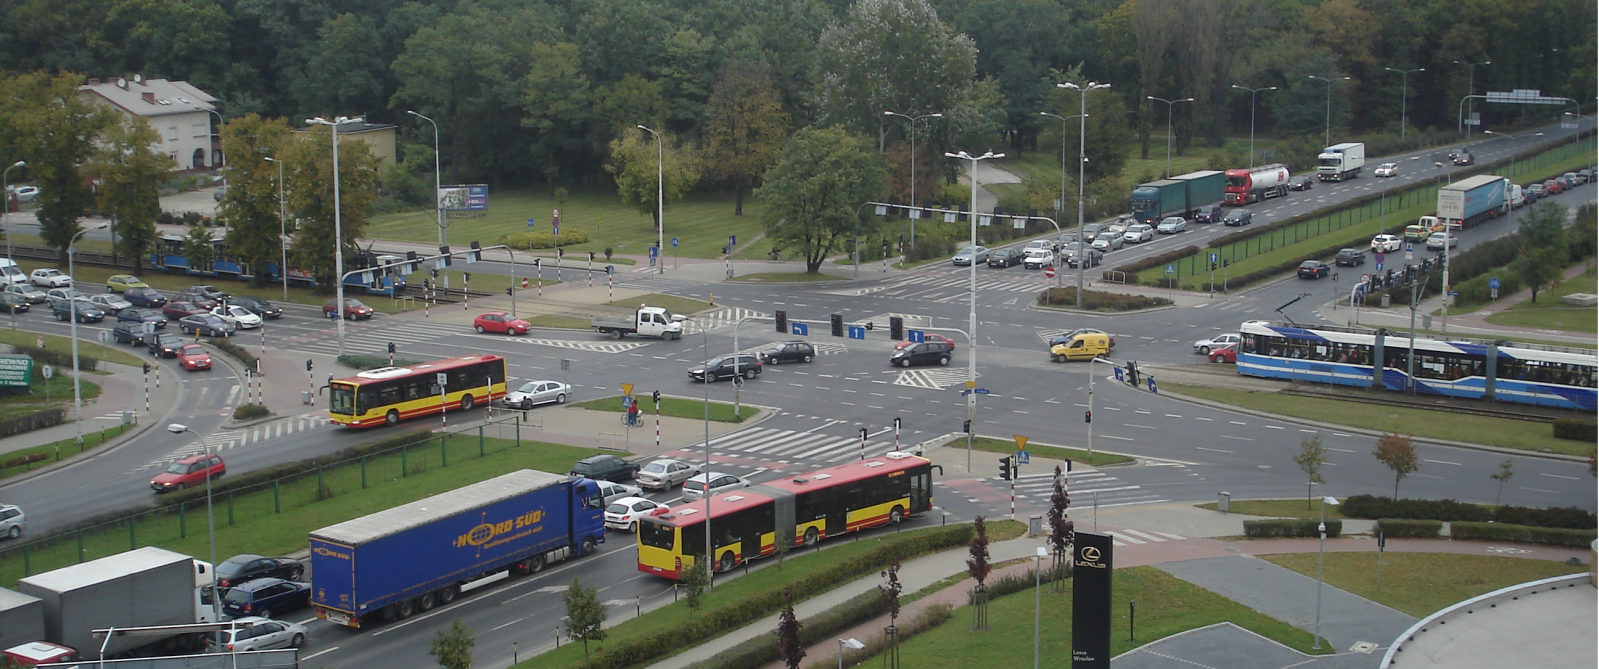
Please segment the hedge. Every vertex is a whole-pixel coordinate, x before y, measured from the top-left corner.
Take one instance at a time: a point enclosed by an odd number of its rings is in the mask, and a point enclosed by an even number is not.
[[[1494,523],[1470,522],[1457,522],[1451,524],[1451,535],[1453,539],[1498,541],[1539,544],[1569,547],[1586,548],[1594,542],[1598,533],[1594,530],[1579,530],[1560,528],[1550,528]]]
[[[1489,507],[1485,505],[1469,504],[1449,499],[1437,500],[1395,499],[1365,495],[1354,495],[1343,501],[1342,512],[1347,516],[1356,518],[1392,520],[1402,519],[1459,522],[1493,522],[1504,524],[1573,529],[1592,529],[1599,525],[1599,516],[1576,507],[1535,508],[1514,506]]]
[[[1102,273],[1102,279],[1109,281],[1109,275],[1111,271],[1126,272],[1129,285],[1137,285],[1137,279],[1134,275],[1141,271],[1173,262],[1197,254],[1201,249],[1197,246],[1190,245],[1185,247],[1128,264],[1119,266]]]
[[[1583,441],[1592,444],[1599,440],[1599,423],[1570,419],[1558,419],[1553,422],[1553,437],[1560,439]]]
[[[66,416],[66,407],[53,407],[32,413],[0,421],[0,439],[31,431],[63,424]]]
[[[1245,537],[1253,538],[1312,537],[1319,536],[1317,519],[1266,519],[1264,520],[1244,520]],[[1341,535],[1342,524],[1340,520],[1326,520],[1327,537],[1337,537]]]
[[[236,420],[246,420],[263,417],[271,415],[271,411],[262,404],[258,403],[239,405],[233,412],[233,418]]]
[[[503,235],[498,239],[499,243],[519,250],[556,248],[558,240],[561,246],[568,246],[586,243],[590,240],[586,234],[579,230],[569,230],[557,240],[556,236],[549,232],[522,232]]]
[[[1436,538],[1441,534],[1443,522],[1433,520],[1417,520],[1384,518],[1377,521],[1375,532],[1388,537]]]
[[[1035,577],[1032,569],[1019,573],[1006,574],[985,584],[987,595],[990,601],[1003,596],[1031,589],[1035,587]],[[1047,566],[1043,568],[1043,573],[1036,577],[1040,583],[1052,583],[1063,578],[1070,577],[1071,572],[1066,570],[1051,568]],[[975,590],[968,590],[967,605],[974,604]]]
[[[1084,289],[1083,294],[1083,310],[1120,312],[1146,309],[1173,305],[1173,301],[1167,298],[1115,293]],[[1063,306],[1076,307],[1076,288],[1052,288],[1041,292],[1037,299],[1037,303],[1042,306]]]
[[[252,373],[256,370],[257,358],[242,347],[237,345],[225,339],[212,337],[207,339],[207,344],[243,363]]]
[[[1520,525],[1581,530],[1591,530],[1599,526],[1599,517],[1578,507],[1533,508],[1514,506],[1500,506],[1495,511],[1493,521],[1500,524]]]
[[[824,612],[803,620],[799,634],[802,646],[808,647],[824,640],[836,633],[844,631],[884,614],[887,610],[878,591],[872,588]],[[768,632],[741,643],[706,660],[689,665],[690,669],[757,669],[781,660],[775,632]]]
[[[35,363],[55,365],[68,369],[72,368],[73,357],[70,350],[62,351],[17,344],[11,344],[10,346],[16,354],[26,355],[34,359]],[[79,368],[83,371],[97,371],[100,360],[80,353],[79,358]]]

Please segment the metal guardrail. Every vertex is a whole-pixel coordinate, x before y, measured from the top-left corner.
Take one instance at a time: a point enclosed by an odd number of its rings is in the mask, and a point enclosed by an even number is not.
[[[80,669],[84,667],[106,667],[116,669],[296,669],[298,665],[298,650],[291,649],[281,650],[249,651],[234,653],[215,653],[196,655],[143,658],[113,659],[91,662],[56,663],[39,665],[40,669]]]

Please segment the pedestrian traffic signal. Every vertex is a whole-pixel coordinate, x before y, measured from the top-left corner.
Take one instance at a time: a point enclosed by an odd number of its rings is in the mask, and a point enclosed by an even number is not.
[[[305,367],[308,372],[311,372],[313,369],[313,361],[309,359],[305,362]]]
[[[890,316],[889,320],[891,340],[895,341],[899,341],[903,340],[904,334],[903,318],[898,316]]]
[[[964,420],[963,427],[963,433],[971,433],[971,420]]]
[[[1003,480],[1011,480],[1012,469],[1011,458],[1009,456],[999,459],[1000,469],[1000,475]]]
[[[397,348],[395,344],[391,342],[387,343],[387,351],[390,355],[397,353]]]
[[[1068,473],[1072,471],[1073,464],[1073,460],[1069,459],[1065,459],[1065,466],[1064,471]]]
[[[830,316],[831,324],[831,330],[832,336],[839,337],[844,336],[844,328],[842,315],[838,314],[833,314]]]
[[[788,329],[788,322],[785,310],[777,310],[775,313],[775,330],[779,333],[787,333]]]
[[[507,287],[505,291],[508,297],[512,297],[513,295],[513,290],[511,287]]]
[[[589,257],[589,261],[592,262],[595,260],[596,254],[595,252],[591,251],[589,252],[588,253]]]
[[[1092,420],[1092,411],[1085,411],[1085,423],[1091,424]]]
[[[658,405],[661,399],[661,394],[659,390],[655,390],[652,394],[652,398],[654,402]]]
[[[143,374],[149,374],[151,370],[151,366],[147,363],[143,363]]]

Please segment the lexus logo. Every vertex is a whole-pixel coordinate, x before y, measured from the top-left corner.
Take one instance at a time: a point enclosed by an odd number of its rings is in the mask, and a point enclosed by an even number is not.
[[[1101,559],[1101,551],[1096,547],[1088,546],[1083,548],[1081,555],[1083,560],[1094,562],[1099,562]]]

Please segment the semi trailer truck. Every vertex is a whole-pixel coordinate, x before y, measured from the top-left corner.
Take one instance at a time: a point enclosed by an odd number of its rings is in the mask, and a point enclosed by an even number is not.
[[[1225,173],[1218,171],[1198,171],[1140,185],[1132,190],[1130,201],[1130,213],[1140,223],[1155,224],[1162,218],[1169,216],[1180,216],[1191,219],[1194,210],[1203,205],[1218,203],[1224,197]]]
[[[1507,178],[1493,175],[1479,175],[1440,188],[1438,192],[1436,215],[1420,217],[1418,225],[1435,229],[1472,227],[1483,220],[1508,212],[1511,207],[1512,186]]]
[[[1226,182],[1224,204],[1236,206],[1242,206],[1287,194],[1290,174],[1286,165],[1280,163],[1245,169],[1232,169],[1225,172]]]

